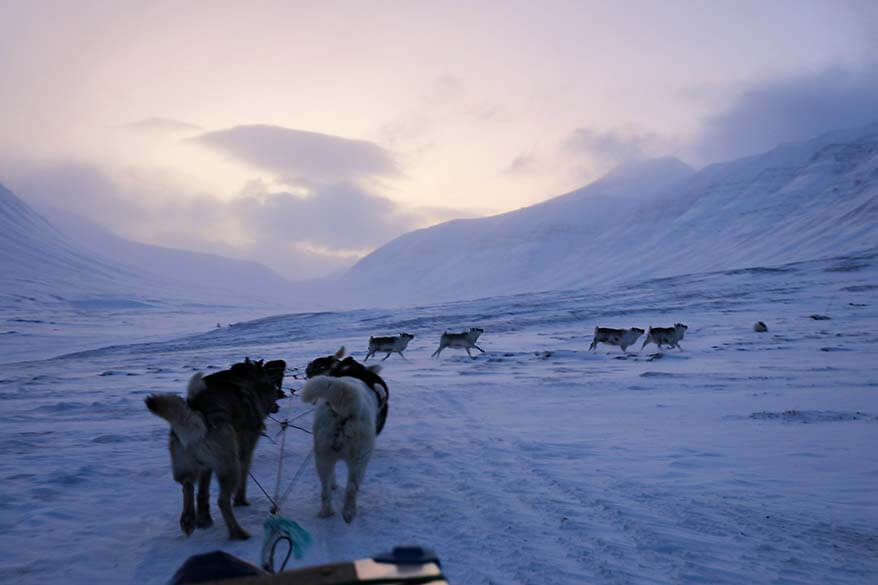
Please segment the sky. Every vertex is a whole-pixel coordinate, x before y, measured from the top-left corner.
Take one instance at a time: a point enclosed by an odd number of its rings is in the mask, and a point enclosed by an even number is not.
[[[81,214],[117,234],[136,241],[258,260],[290,279],[314,278],[341,270],[402,233],[454,218],[482,216],[527,206],[580,187],[619,164],[657,156],[675,156],[695,167],[765,151],[780,143],[804,139],[835,128],[864,125],[878,118],[878,4],[870,0],[735,2],[632,0],[618,3],[581,1],[385,2],[221,2],[0,0],[0,181],[37,208],[56,207]]]

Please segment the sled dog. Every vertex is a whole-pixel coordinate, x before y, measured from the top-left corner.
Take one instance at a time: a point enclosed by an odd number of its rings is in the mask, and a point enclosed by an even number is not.
[[[660,350],[663,344],[671,347],[676,347],[682,350],[678,342],[683,339],[688,326],[681,323],[675,323],[673,327],[654,327],[650,326],[647,333],[647,337],[642,346],[641,350],[650,342],[655,343]]]
[[[437,357],[445,347],[458,348],[462,348],[466,350],[467,354],[471,357],[470,348],[475,348],[484,354],[484,350],[479,347],[476,343],[480,335],[484,333],[483,328],[473,327],[469,331],[458,333],[450,333],[446,331],[441,334],[439,346],[435,352],[430,357]]]
[[[331,499],[332,490],[335,486],[335,467],[338,460],[345,461],[348,471],[342,515],[345,522],[351,523],[357,513],[357,496],[363,481],[367,465],[373,453],[379,404],[379,396],[383,391],[382,385],[376,385],[374,389],[360,379],[352,376],[339,377],[320,375],[307,380],[301,392],[303,402],[318,404],[314,417],[313,428],[315,464],[321,483],[321,505],[318,517],[329,517],[335,513]],[[381,366],[372,366],[372,371],[377,374]]]
[[[389,395],[389,389],[383,378],[378,375],[379,367],[373,366],[367,367],[360,363],[350,356],[342,359],[345,353],[345,347],[343,346],[333,355],[314,359],[306,366],[306,378],[312,378],[319,375],[325,375],[339,377],[347,376],[357,378],[367,384],[375,394],[379,404],[378,414],[376,421],[376,436],[380,435],[384,427],[388,413]]]
[[[406,359],[403,353],[409,343],[416,335],[401,332],[399,336],[375,337],[374,336],[369,339],[368,351],[364,359],[366,361],[378,352],[387,352],[382,361],[387,359],[393,352],[398,353],[404,359]]]
[[[605,343],[611,345],[620,346],[624,353],[627,347],[633,345],[637,340],[645,331],[641,328],[633,327],[629,329],[619,329],[600,327],[596,326],[594,330],[594,337],[588,351],[596,350],[598,343]]]
[[[205,376],[201,373],[194,374],[188,384],[188,394],[186,399],[174,394],[151,394],[144,401],[152,413],[171,423],[169,445],[174,479],[183,486],[183,507],[179,525],[185,534],[190,535],[195,527],[206,528],[213,524],[209,508],[211,474],[215,471],[220,487],[218,504],[231,539],[247,539],[250,535],[236,522],[231,503],[233,493],[235,506],[248,505],[246,494],[247,478],[254,449],[264,429],[264,420],[270,414],[278,411],[277,400],[285,396],[281,387],[286,364],[282,359],[265,363],[247,358],[229,369]],[[195,499],[196,482],[198,486],[196,512]]]

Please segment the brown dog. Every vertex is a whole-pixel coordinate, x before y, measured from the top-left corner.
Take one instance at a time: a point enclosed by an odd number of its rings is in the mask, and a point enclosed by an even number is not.
[[[146,406],[154,414],[168,421],[171,426],[169,444],[174,480],[183,485],[183,508],[179,523],[184,533],[191,534],[195,527],[205,528],[213,524],[209,509],[211,474],[216,472],[220,487],[218,504],[232,539],[247,539],[250,535],[240,527],[232,511],[231,500],[233,492],[235,505],[247,505],[246,485],[253,452],[264,429],[264,420],[270,414],[278,411],[277,400],[285,396],[281,387],[286,364],[282,359],[265,363],[247,358],[229,369],[206,376],[198,372],[189,380],[187,400],[175,394],[153,394],[145,399]],[[197,482],[198,490],[196,515],[194,487]]]

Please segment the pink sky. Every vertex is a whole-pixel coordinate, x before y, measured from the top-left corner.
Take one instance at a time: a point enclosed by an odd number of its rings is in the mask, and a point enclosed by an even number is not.
[[[405,231],[448,219],[516,209],[581,186],[623,161],[674,154],[694,166],[753,153],[835,127],[869,122],[876,85],[878,5],[868,1],[714,2],[689,1],[589,2],[57,2],[10,0],[0,4],[0,181],[35,205],[53,205],[77,211],[130,239],[262,260],[286,276],[314,276],[336,270]]]

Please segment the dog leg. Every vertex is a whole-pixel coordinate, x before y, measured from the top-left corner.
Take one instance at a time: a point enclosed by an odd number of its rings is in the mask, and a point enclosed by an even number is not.
[[[597,339],[593,339],[593,340],[589,348],[589,351],[593,351],[597,346],[598,342]]]
[[[363,361],[368,361],[369,357],[373,356],[374,354],[374,352],[368,351]]]
[[[439,356],[441,352],[444,348],[444,346],[440,345],[437,349],[431,356],[432,357],[430,358]]]
[[[218,473],[218,478],[220,486],[220,492],[218,500],[218,506],[223,516],[225,522],[229,531],[229,538],[233,540],[247,540],[251,535],[241,528],[234,515],[231,503],[232,495],[238,486],[237,485],[240,475],[239,470],[226,470],[225,473]]]
[[[252,451],[241,459],[240,479],[234,501],[234,506],[249,506],[250,502],[247,499],[246,494],[247,482],[252,460]]]
[[[348,476],[342,513],[343,518],[346,523],[351,523],[355,516],[357,511],[357,495],[365,474],[366,466],[368,462],[368,457],[348,462]]]
[[[477,345],[474,344],[473,347],[474,347],[480,351],[480,352],[485,353],[485,351]]]
[[[386,360],[390,356],[392,352],[388,352],[386,356],[383,359],[382,357],[382,361]]]
[[[203,529],[213,525],[213,521],[210,512],[210,484],[213,471],[209,470],[201,471],[198,482],[197,503],[197,508],[195,524],[197,528]]]
[[[328,517],[333,516],[335,512],[332,505],[331,492],[335,483],[335,475],[334,470],[336,461],[334,459],[315,453],[315,463],[321,483],[321,508],[318,514],[319,517]]]
[[[192,479],[188,479],[182,483],[183,497],[183,507],[180,519],[180,526],[183,532],[188,536],[194,531],[195,523],[194,487]]]
[[[466,347],[465,349],[469,357],[473,358],[474,360],[474,356],[472,356],[471,352],[469,347]]]
[[[402,351],[400,351],[398,352],[401,357],[405,360],[408,361],[406,357],[405,359],[404,353],[403,355]]]

